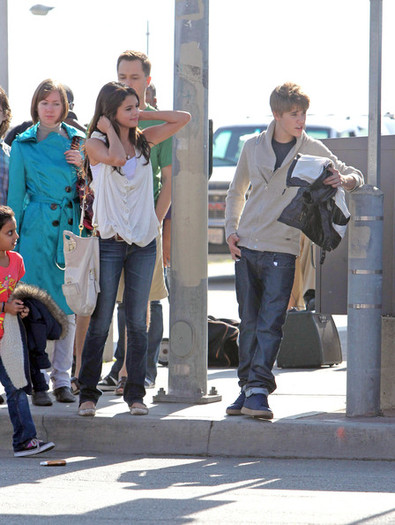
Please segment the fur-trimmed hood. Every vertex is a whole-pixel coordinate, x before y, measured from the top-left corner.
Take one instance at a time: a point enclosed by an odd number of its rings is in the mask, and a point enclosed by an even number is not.
[[[66,336],[68,329],[68,325],[67,316],[46,291],[34,285],[27,284],[19,281],[12,295],[13,298],[25,301],[29,299],[34,299],[44,304],[50,313],[62,327],[61,339]]]

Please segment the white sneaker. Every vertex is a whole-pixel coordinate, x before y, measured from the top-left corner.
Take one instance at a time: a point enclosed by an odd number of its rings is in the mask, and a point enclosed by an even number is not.
[[[53,449],[56,445],[52,442],[48,442],[48,443],[41,441],[37,438],[33,438],[28,442],[24,445],[22,449],[14,452],[14,457],[24,457],[39,454],[46,451]]]
[[[149,411],[145,404],[140,402],[136,402],[129,406],[131,415],[147,415]]]

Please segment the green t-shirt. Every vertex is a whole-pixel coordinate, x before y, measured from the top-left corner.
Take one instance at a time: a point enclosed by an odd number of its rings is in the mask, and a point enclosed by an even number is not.
[[[161,179],[161,169],[172,164],[172,139],[171,137],[152,147],[150,157],[153,173],[154,197],[155,205],[162,186]],[[153,121],[139,121],[139,129],[144,129],[154,125],[158,125],[164,122],[162,121],[151,120]],[[157,111],[153,107],[147,104],[146,109],[148,111]]]

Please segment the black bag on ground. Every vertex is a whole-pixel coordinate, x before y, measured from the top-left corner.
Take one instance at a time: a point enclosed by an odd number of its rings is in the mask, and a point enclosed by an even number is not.
[[[221,318],[217,319],[212,316],[208,316],[208,367],[237,367],[239,363],[238,354],[238,347],[239,323],[234,320]]]
[[[342,357],[341,346],[338,332],[335,324],[332,315],[319,313],[308,311],[289,311],[283,329],[283,337],[277,358],[277,366],[280,368],[318,368],[325,365],[333,366],[342,362]]]

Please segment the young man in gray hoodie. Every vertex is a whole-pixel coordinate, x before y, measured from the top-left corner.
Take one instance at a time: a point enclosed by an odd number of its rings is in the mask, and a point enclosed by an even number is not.
[[[288,170],[297,153],[329,158],[333,162],[332,175],[325,179],[325,184],[351,191],[364,184],[361,172],[340,162],[323,143],[308,136],[304,130],[307,110],[311,101],[298,85],[288,82],[274,89],[269,100],[274,119],[265,132],[245,142],[226,200],[225,224],[226,236],[232,257],[235,261],[236,291],[240,317],[239,360],[238,375],[241,392],[237,399],[225,410],[228,415],[246,415],[268,419],[273,418],[273,413],[269,407],[268,396],[277,388],[272,369],[278,353],[295,271],[295,259],[299,255],[300,231],[277,220],[281,213],[296,195],[297,188],[286,188],[286,178]],[[247,201],[245,195],[251,184],[251,189]]]

